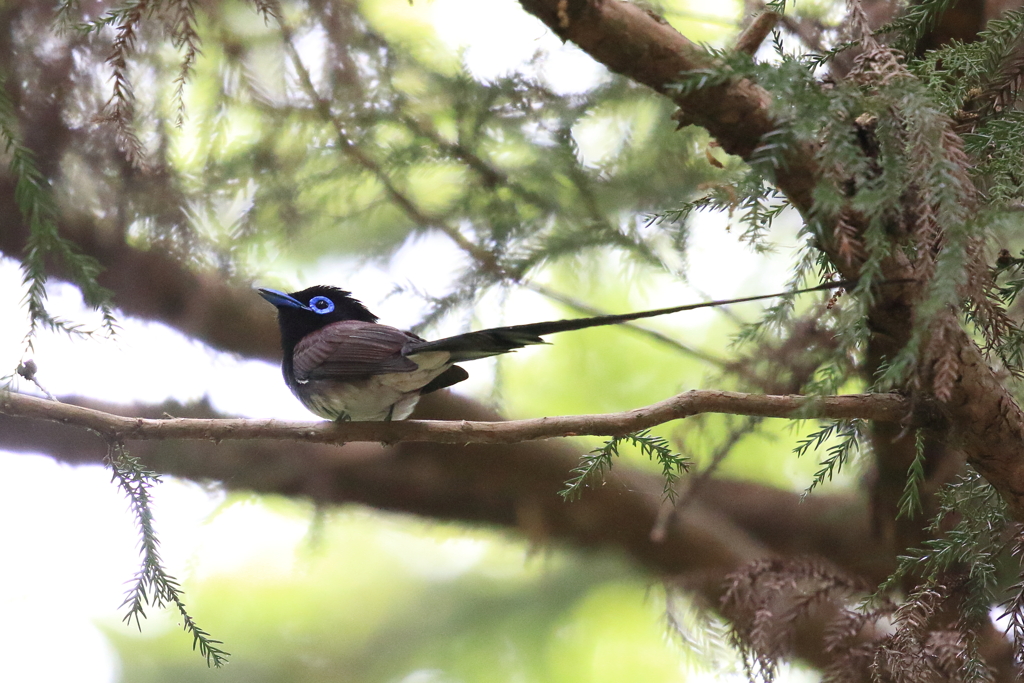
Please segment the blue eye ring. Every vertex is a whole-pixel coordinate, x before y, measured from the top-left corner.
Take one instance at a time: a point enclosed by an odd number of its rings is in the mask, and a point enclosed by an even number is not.
[[[323,296],[315,296],[309,300],[308,308],[313,312],[322,315],[332,313],[335,309],[335,303],[328,298]]]

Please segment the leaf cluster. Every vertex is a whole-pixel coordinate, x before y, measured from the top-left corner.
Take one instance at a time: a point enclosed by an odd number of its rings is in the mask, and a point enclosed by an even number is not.
[[[29,328],[26,334],[26,344],[30,350],[37,331],[41,328],[77,336],[88,336],[92,333],[80,325],[52,315],[46,308],[48,270],[55,260],[65,270],[69,279],[80,288],[86,304],[101,312],[104,329],[111,335],[116,331],[116,321],[109,292],[97,282],[102,268],[95,259],[81,253],[71,241],[61,236],[58,227],[59,213],[49,181],[38,168],[34,153],[21,142],[20,127],[13,103],[7,93],[7,76],[0,70],[0,136],[10,172],[15,179],[15,201],[30,234],[20,261],[26,291],[24,303],[29,315]]]
[[[828,444],[826,451],[827,455],[821,462],[821,467],[814,475],[804,495],[808,494],[816,487],[832,480],[850,461],[860,451],[862,438],[866,427],[862,420],[838,420],[822,423],[821,427],[800,440],[793,451],[798,457],[802,457],[812,450],[817,450]]]
[[[861,582],[836,570],[823,561],[811,558],[762,560],[751,563],[727,577],[727,589],[722,601],[722,611],[731,622],[730,640],[741,654],[749,680],[769,683],[776,678],[780,661],[792,654],[794,633],[798,622],[812,614],[823,604],[843,604],[864,589]],[[839,652],[850,649],[838,647],[845,640],[852,640],[864,623],[853,615],[840,611],[828,625],[827,641]]]
[[[928,390],[941,400],[949,398],[956,379],[953,337],[965,323],[997,362],[1013,376],[1021,374],[1020,326],[1008,312],[1021,289],[1020,262],[1007,252],[994,272],[985,260],[990,247],[1016,227],[1022,179],[1018,154],[1001,152],[1018,146],[1021,16],[1013,12],[994,23],[971,45],[952,44],[922,57],[907,56],[948,2],[923,2],[878,33],[871,33],[859,4],[852,2],[843,43],[827,56],[781,56],[772,64],[756,63],[741,55],[717,54],[717,67],[687,76],[679,91],[690,92],[741,77],[756,81],[775,96],[779,129],[766,138],[765,163],[752,162],[749,172],[768,184],[794,148],[816,148],[821,179],[814,191],[814,213],[807,217],[803,234],[811,244],[831,244],[830,258],[803,258],[795,274],[803,278],[816,268],[820,277],[853,269],[861,275],[855,305],[830,319],[840,343],[807,385],[811,392],[832,393],[858,376],[882,389]],[[977,651],[976,632],[1007,587],[1005,565],[1011,563],[1008,522],[1000,499],[974,471],[942,491],[926,544],[909,552],[880,591],[911,587],[900,603],[878,599],[875,607],[849,616],[847,665],[855,660],[881,678],[895,673],[898,680],[922,680],[930,676],[983,681],[987,675]],[[876,366],[865,366],[867,312],[872,302],[872,287],[885,280],[885,264],[896,256],[909,262],[925,287],[915,310],[909,343]],[[751,617],[736,623],[737,644],[746,651],[751,675],[770,679],[792,633],[781,619],[771,596],[781,585],[800,586],[801,571],[778,568],[761,598],[749,597]],[[831,444],[810,489],[831,478],[856,451],[869,426],[831,421],[799,442],[797,455]],[[903,518],[936,510],[925,501],[926,471],[925,435],[920,432],[898,507]],[[781,306],[742,334],[743,342],[792,329],[792,316]],[[895,633],[867,647],[852,644],[864,623],[892,620]],[[845,53],[852,53],[850,72],[822,87],[819,71]],[[721,188],[682,207],[680,217],[713,206],[724,209]],[[1013,587],[1007,608],[1012,630],[1019,619],[1019,587]],[[729,197],[732,206],[742,205],[750,190]],[[952,625],[941,618],[951,613],[959,615]],[[839,668],[826,678],[844,680]],[[750,181],[732,188],[754,188]]]
[[[572,470],[572,475],[559,495],[566,501],[578,500],[583,488],[602,477],[612,466],[622,444],[627,444],[639,448],[642,454],[661,466],[664,483],[663,494],[666,500],[675,501],[678,494],[675,486],[681,474],[689,470],[690,460],[675,452],[666,438],[651,434],[649,430],[643,430],[608,440],[601,446],[582,456],[580,464]]]
[[[128,625],[133,621],[141,631],[141,619],[146,617],[145,608],[151,606],[159,609],[172,604],[181,616],[183,629],[193,637],[193,649],[198,649],[209,665],[218,668],[227,663],[228,653],[219,647],[222,643],[200,627],[186,609],[180,584],[164,567],[159,551],[159,541],[154,527],[150,489],[161,480],[157,474],[144,468],[137,458],[132,457],[122,444],[111,444],[106,461],[112,472],[112,479],[128,498],[140,535],[139,548],[143,564],[136,574],[122,605],[128,608],[123,620]]]

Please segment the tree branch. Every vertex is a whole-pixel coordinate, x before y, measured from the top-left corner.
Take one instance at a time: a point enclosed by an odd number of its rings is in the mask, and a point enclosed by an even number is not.
[[[504,422],[474,421],[332,422],[295,423],[276,420],[171,418],[157,419],[126,417],[13,392],[0,395],[0,412],[11,416],[50,420],[89,429],[112,441],[137,440],[194,439],[208,440],[271,439],[338,444],[353,442],[399,443],[408,442],[507,444],[557,437],[592,435],[597,436],[620,436],[678,419],[704,413],[719,413],[797,419],[823,418],[832,419],[858,418],[875,421],[900,422],[911,417],[912,406],[909,400],[897,394],[857,394],[823,397],[757,395],[713,390],[692,390],[652,405],[620,413],[537,418]]]
[[[582,543],[584,534],[593,542],[624,547],[652,572],[673,574],[709,567],[704,561],[725,551],[702,545],[701,551],[713,551],[708,557],[674,545],[683,541],[677,530],[691,515],[720,517],[723,533],[715,543],[728,543],[739,534],[744,547],[762,546],[755,556],[768,552],[789,556],[818,554],[875,583],[889,574],[896,558],[886,553],[872,534],[864,498],[848,493],[807,497],[754,483],[705,479],[692,488],[678,508],[662,520],[663,479],[658,474],[643,472],[625,463],[608,473],[607,484],[586,490],[580,500],[567,505],[556,494],[578,460],[578,449],[567,441],[534,442],[515,445],[468,445],[462,448],[426,443],[385,446],[372,443],[337,445],[295,442],[286,448],[270,440],[249,441],[197,442],[152,441],[133,443],[130,451],[154,471],[195,480],[219,480],[228,489],[306,497],[322,504],[361,503],[381,509],[465,521],[518,526],[528,535],[537,536],[539,530],[565,529],[565,540]],[[43,453],[63,462],[78,465],[102,463],[107,450],[104,438],[76,426],[0,414],[0,448],[13,451]],[[121,406],[75,397],[65,397],[63,405],[91,409],[97,413],[128,412],[136,419],[155,418],[168,413],[203,419],[219,417],[206,403]],[[416,414],[438,420],[467,414],[483,424],[500,419],[495,413],[459,395],[429,395],[421,401]],[[510,500],[534,500],[545,513],[544,518],[514,514]],[[637,508],[638,518],[626,513],[623,506]],[[635,526],[636,539],[621,531]],[[656,525],[665,531],[655,539],[652,533]]]
[[[756,16],[752,22],[745,28],[737,39],[733,50],[753,56],[758,50],[765,39],[772,31],[782,16],[772,11],[766,11]]]
[[[181,259],[163,249],[142,249],[130,245],[108,225],[85,213],[75,213],[69,210],[58,218],[59,235],[72,241],[81,252],[99,261],[106,269],[97,276],[99,283],[113,292],[117,307],[129,315],[166,324],[217,349],[266,360],[280,360],[278,325],[273,310],[250,289],[238,283],[230,283],[219,273],[189,269]],[[15,179],[4,171],[0,171],[0,253],[16,259],[24,251],[28,232],[15,200]],[[53,276],[60,278],[68,275],[56,264],[49,264]]]
[[[686,123],[705,127],[719,142],[725,151],[747,159],[760,144],[763,136],[779,127],[769,111],[771,96],[761,87],[744,78],[679,96],[671,87],[679,82],[681,73],[712,67],[714,62],[705,50],[687,39],[666,22],[638,4],[616,0],[519,0],[524,9],[541,20],[561,39],[573,42],[595,59],[611,69],[672,98],[684,111]],[[817,182],[818,172],[813,149],[805,144],[790,151],[788,162],[778,169],[776,178],[779,187],[800,211],[805,212],[813,206],[812,192]]]
[[[290,60],[298,75],[300,85],[323,120],[331,124],[337,136],[339,150],[372,175],[382,186],[390,201],[402,210],[413,224],[422,227],[432,227],[443,233],[468,255],[486,268],[495,272],[502,272],[492,253],[469,239],[455,226],[438,217],[429,215],[420,209],[412,199],[398,187],[382,166],[350,139],[341,122],[332,114],[331,103],[320,95],[294,43],[292,29],[279,17],[278,22]]]
[[[765,134],[778,128],[770,112],[771,96],[764,89],[742,78],[680,96],[670,87],[679,80],[679,73],[712,67],[711,56],[665,22],[637,4],[615,0],[519,0],[524,9],[540,19],[563,40],[570,40],[607,67],[672,98],[683,110],[683,122],[705,127],[726,151],[749,160]],[[963,436],[957,442],[971,464],[1001,493],[1015,519],[1024,522],[1024,413],[993,372],[977,345],[959,328],[946,343],[957,349],[957,378],[946,406],[951,427]],[[872,332],[865,372],[871,378],[884,358],[894,358],[908,342],[920,285],[889,288],[871,307],[868,324]],[[813,207],[813,190],[820,175],[813,147],[803,144],[789,151],[787,162],[776,172],[775,184],[805,216]],[[906,465],[914,455],[914,439],[901,431],[884,429],[874,435],[873,442],[879,461],[892,461],[894,471],[906,472]],[[898,249],[882,263],[881,274],[885,279],[913,278],[913,264]],[[958,457],[941,437],[935,449],[940,460]],[[819,244],[837,265],[846,263],[832,244]],[[843,266],[843,277],[854,278],[858,275],[856,263]]]
[[[896,559],[872,529],[865,498],[854,494],[815,495],[809,498],[753,483],[706,479],[664,520],[661,477],[623,464],[607,474],[605,485],[589,488],[578,502],[567,504],[556,495],[579,456],[570,443],[553,441],[506,445],[468,445],[457,449],[445,444],[349,444],[341,447],[299,442],[286,447],[264,440],[219,443],[143,442],[132,444],[132,453],[154,471],[195,480],[218,480],[227,488],[311,499],[322,504],[360,503],[382,509],[468,523],[485,523],[514,529],[535,543],[568,543],[578,548],[601,547],[622,551],[647,570],[695,591],[710,605],[716,605],[726,586],[724,577],[752,561],[772,557],[821,556],[875,585],[892,571]],[[43,453],[72,464],[100,464],[107,449],[103,439],[76,427],[51,422],[42,428],[33,420],[0,415],[0,444],[7,450]],[[498,415],[460,396],[432,394],[421,401],[417,414],[436,420],[468,415],[479,421],[497,420]],[[822,667],[834,658],[823,648],[824,622],[813,618],[799,622],[794,647],[798,657]],[[116,409],[154,417],[166,413],[208,418],[212,413],[206,404],[120,408],[91,401],[104,415]],[[995,633],[990,642],[1007,650],[1006,639]]]

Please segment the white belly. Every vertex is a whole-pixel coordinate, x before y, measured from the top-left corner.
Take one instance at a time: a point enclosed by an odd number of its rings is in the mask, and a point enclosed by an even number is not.
[[[411,358],[421,366],[416,371],[375,375],[365,380],[343,383],[327,380],[310,380],[303,387],[304,396],[298,396],[305,406],[314,413],[328,420],[376,421],[405,419],[411,414],[419,399],[420,391],[423,387],[450,367],[448,352],[421,353]]]

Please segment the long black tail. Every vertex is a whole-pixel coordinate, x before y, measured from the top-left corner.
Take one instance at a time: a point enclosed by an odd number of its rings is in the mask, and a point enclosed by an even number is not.
[[[452,363],[502,354],[528,345],[545,343],[541,336],[550,334],[621,323],[635,320],[702,308],[754,301],[809,292],[840,288],[848,288],[856,285],[857,280],[844,280],[793,291],[697,303],[632,313],[607,315],[584,318],[541,322],[495,328],[462,334],[430,342],[414,343],[406,347],[405,355],[431,351],[449,351],[452,355]]]

